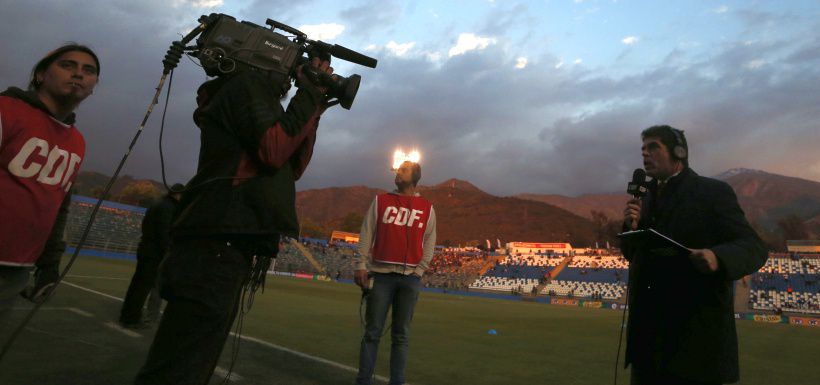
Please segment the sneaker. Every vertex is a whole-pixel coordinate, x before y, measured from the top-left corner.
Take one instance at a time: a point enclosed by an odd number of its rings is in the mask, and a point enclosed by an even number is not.
[[[136,330],[140,330],[148,328],[151,326],[151,323],[143,321],[135,322],[124,322],[121,320],[118,322],[121,327],[128,329]]]

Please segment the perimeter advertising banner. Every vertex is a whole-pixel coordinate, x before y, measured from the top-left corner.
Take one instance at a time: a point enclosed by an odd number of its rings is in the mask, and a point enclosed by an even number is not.
[[[601,308],[603,307],[603,303],[599,301],[584,301],[582,305],[583,307],[590,308]]]
[[[574,299],[556,298],[551,298],[550,300],[550,304],[566,306],[579,306],[579,301]]]
[[[788,319],[790,324],[795,325],[814,327],[820,327],[820,319],[816,318],[803,317],[799,317],[789,316]]]
[[[812,317],[789,316],[781,315],[765,315],[749,313],[735,313],[735,319],[748,320],[764,323],[779,323],[811,327],[820,327],[820,318]]]
[[[783,321],[783,317],[779,315],[759,315],[755,314],[754,316],[753,314],[753,319],[755,322],[774,323],[782,323]]]

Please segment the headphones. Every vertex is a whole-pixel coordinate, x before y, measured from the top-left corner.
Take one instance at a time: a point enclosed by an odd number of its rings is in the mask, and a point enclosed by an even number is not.
[[[685,142],[683,138],[683,131],[675,128],[669,127],[669,130],[672,132],[675,139],[675,144],[672,150],[672,154],[678,159],[683,160],[687,158],[688,154]]]

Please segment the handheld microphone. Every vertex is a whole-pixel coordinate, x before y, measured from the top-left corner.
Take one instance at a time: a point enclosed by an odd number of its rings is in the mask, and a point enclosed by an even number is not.
[[[373,287],[374,283],[374,278],[372,274],[368,274],[368,279],[367,284],[366,286],[362,288],[362,296],[364,297],[368,296]]]
[[[631,195],[637,199],[641,198],[645,195],[647,191],[646,182],[646,172],[642,168],[634,169],[632,180],[628,184],[627,193]]]
[[[632,180],[628,184],[627,193],[631,195],[636,199],[640,199],[645,196],[647,191],[646,182],[646,173],[642,168],[634,169]],[[630,223],[630,227],[634,229],[636,223]],[[637,222],[636,220],[632,220],[629,222]]]

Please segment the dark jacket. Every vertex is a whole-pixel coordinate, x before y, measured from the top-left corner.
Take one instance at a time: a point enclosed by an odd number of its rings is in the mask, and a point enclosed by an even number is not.
[[[706,382],[732,383],[739,379],[738,356],[734,314],[733,281],[758,270],[766,261],[767,253],[761,240],[748,223],[731,187],[722,181],[699,176],[687,167],[678,175],[669,180],[660,197],[657,197],[657,181],[650,182],[648,195],[643,200],[639,229],[653,228],[691,249],[710,249],[715,253],[719,264],[718,272],[711,274],[704,274],[697,271],[687,257],[662,257],[643,250],[638,242],[624,242],[621,247],[630,263],[629,302],[629,319],[627,333],[626,363],[641,366],[653,365],[656,369],[682,378]]]
[[[193,117],[201,131],[201,143],[197,173],[187,185],[181,201],[180,212],[172,230],[172,236],[270,236],[278,233],[293,236],[299,234],[295,208],[295,182],[301,175],[310,160],[318,124],[322,96],[311,86],[300,87],[285,112],[280,103],[279,87],[257,71],[247,71],[206,82],[199,88],[197,100],[199,106]]]
[[[170,232],[174,217],[176,213],[178,202],[168,194],[167,194],[148,208],[143,219],[141,227],[142,233],[137,252],[138,259],[146,258],[162,260],[170,244]]]

